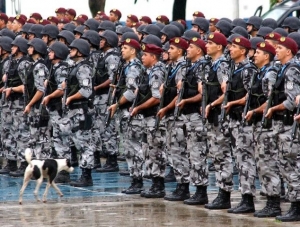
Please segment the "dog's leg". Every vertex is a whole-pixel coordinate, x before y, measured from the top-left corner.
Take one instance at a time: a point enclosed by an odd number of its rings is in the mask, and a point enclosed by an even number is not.
[[[49,181],[50,180],[48,180],[45,191],[43,195],[43,202],[46,203],[47,201],[47,197],[48,191],[51,185]]]
[[[43,176],[41,176],[38,180],[37,178],[37,182],[36,187],[34,191],[34,195],[37,201],[39,202],[40,200],[38,194],[39,189],[43,181]]]
[[[63,197],[63,194],[57,186],[53,180],[51,184],[52,185],[55,190],[56,190],[58,195],[61,197]]]
[[[21,206],[22,202],[22,198],[24,191],[26,188],[30,180],[31,176],[31,174],[26,174],[25,172],[25,174],[22,187],[20,190],[19,199],[19,203]]]

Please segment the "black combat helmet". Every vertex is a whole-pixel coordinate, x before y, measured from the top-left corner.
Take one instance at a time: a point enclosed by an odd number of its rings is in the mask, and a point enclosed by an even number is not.
[[[27,43],[28,45],[33,47],[36,52],[42,55],[45,55],[47,52],[47,46],[46,44],[42,39],[38,38],[34,38]]]
[[[74,48],[78,50],[78,52],[79,52],[85,57],[89,56],[90,52],[90,48],[89,44],[86,40],[82,39],[77,39],[73,40],[71,44],[69,46],[70,48]]]
[[[108,30],[104,31],[100,36],[102,38],[106,39],[107,44],[108,44],[112,47],[117,47],[118,45],[118,40],[119,42],[117,34],[115,32]]]
[[[68,47],[64,44],[58,41],[55,42],[51,45],[50,45],[49,49],[53,51],[55,55],[55,58],[62,59],[60,60],[65,60],[67,57],[69,53],[69,51]]]

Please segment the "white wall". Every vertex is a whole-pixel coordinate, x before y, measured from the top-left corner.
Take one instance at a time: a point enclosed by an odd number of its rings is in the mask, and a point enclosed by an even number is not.
[[[198,11],[196,10],[203,12],[207,18],[217,17],[215,18],[227,17],[232,19],[238,16],[243,18],[251,16],[259,5],[263,5],[265,12],[269,6],[269,0],[192,0],[187,0],[186,19],[191,21],[193,12]],[[138,16],[149,15],[153,21],[159,15],[163,14],[167,16],[171,19],[172,15],[173,0],[138,0],[136,5],[133,0],[106,0],[105,12],[108,14],[111,9],[116,8],[120,9],[123,15],[121,20],[125,20],[127,14],[134,14]],[[12,6],[12,2],[20,3],[21,12],[27,16],[31,13],[35,12],[39,12],[44,18],[55,15],[55,9],[60,7],[73,8],[77,11],[78,15],[82,13],[91,16],[88,5],[88,0],[6,0],[7,8],[7,14],[13,16],[16,14]]]

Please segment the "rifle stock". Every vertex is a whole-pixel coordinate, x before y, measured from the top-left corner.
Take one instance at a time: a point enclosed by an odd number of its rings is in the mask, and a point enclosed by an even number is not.
[[[12,55],[9,55],[8,66],[7,68],[8,70],[6,73],[5,71],[6,79],[4,83],[4,86],[3,86],[5,90],[7,87],[8,81],[9,71],[11,65],[12,59]],[[6,95],[5,92],[3,92],[1,98],[1,104],[4,105],[6,99]]]
[[[291,135],[291,139],[290,148],[292,147],[294,139],[296,138],[297,128],[298,130],[299,125],[298,121],[294,121],[292,126]],[[299,115],[300,111],[300,102],[297,107],[296,114],[296,116]]]

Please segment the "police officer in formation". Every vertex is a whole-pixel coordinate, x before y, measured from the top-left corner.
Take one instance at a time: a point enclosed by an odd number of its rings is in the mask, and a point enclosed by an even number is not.
[[[23,155],[26,148],[31,148],[36,158],[65,158],[75,160],[79,154],[80,178],[72,182],[69,174],[63,171],[55,178],[56,182],[69,184],[76,187],[93,186],[92,169],[96,167],[96,172],[115,172],[119,170],[117,157],[123,147],[132,184],[121,192],[128,194],[139,194],[146,198],[163,198],[169,201],[181,201],[189,205],[204,205],[208,209],[226,209],[230,213],[254,213],[255,218],[273,217],[282,222],[300,221],[300,190],[298,154],[300,83],[300,63],[296,56],[300,49],[298,45],[300,23],[298,18],[290,17],[283,22],[283,28],[277,28],[276,21],[253,16],[246,22],[238,18],[232,21],[226,18],[209,20],[215,24],[215,32],[209,33],[209,23],[201,12],[195,12],[191,30],[184,32],[182,20],[166,25],[162,23],[143,25],[136,28],[138,35],[133,34],[134,29],[123,27],[119,22],[122,16],[120,9],[111,9],[109,22],[90,18],[84,22],[84,26],[66,26],[60,33],[57,25],[26,25],[26,15],[19,15],[14,18],[16,26],[12,29],[15,33],[4,27],[0,32],[1,111],[1,137],[2,155],[6,161],[0,173],[18,177],[23,176],[27,163]],[[214,201],[208,201],[207,191],[208,181],[207,158],[211,158],[215,168],[216,185],[220,189]],[[231,193],[233,189],[233,165],[238,169],[241,200],[235,207],[231,207]],[[164,181],[167,161],[174,170],[177,186],[173,193],[166,193]],[[263,210],[256,211],[254,200],[256,195],[255,180],[257,174],[267,201]],[[281,177],[287,186],[286,198],[292,205],[286,214],[282,214],[280,206]],[[152,186],[144,191],[143,184],[144,175],[152,179]],[[100,151],[108,159],[101,168]],[[170,23],[166,16],[158,16],[159,22]],[[196,187],[195,195],[190,195],[190,183]],[[247,56],[251,48],[253,52],[250,60]],[[25,37],[16,37],[21,31]],[[62,7],[56,12],[64,12]],[[127,18],[136,18],[134,14]]]

